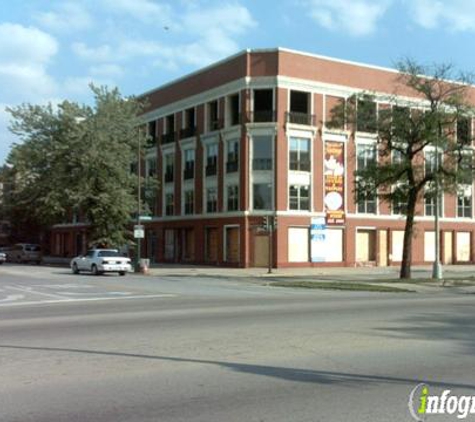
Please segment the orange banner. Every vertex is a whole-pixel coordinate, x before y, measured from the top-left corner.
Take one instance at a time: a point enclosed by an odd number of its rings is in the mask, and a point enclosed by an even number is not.
[[[326,225],[341,225],[345,223],[345,152],[344,148],[345,144],[341,142],[330,141],[326,141],[325,146],[324,179],[325,188],[324,205],[325,203]]]

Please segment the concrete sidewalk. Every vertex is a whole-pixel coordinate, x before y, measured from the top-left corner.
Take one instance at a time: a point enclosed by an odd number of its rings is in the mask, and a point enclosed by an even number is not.
[[[268,274],[267,268],[234,268],[210,266],[178,265],[172,264],[153,264],[149,270],[151,275],[162,276],[198,276],[244,278],[312,278],[338,280],[364,280],[368,281],[377,280],[390,280],[399,278],[399,267],[329,267],[307,268],[285,268],[273,269],[271,274]],[[475,278],[475,265],[454,265],[450,266],[444,266],[444,277],[449,278]],[[412,278],[420,279],[423,278],[431,278],[432,270],[432,266],[412,266]]]

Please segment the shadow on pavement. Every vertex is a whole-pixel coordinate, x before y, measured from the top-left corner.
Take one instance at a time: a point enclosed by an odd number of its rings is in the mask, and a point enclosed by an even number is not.
[[[414,314],[410,317],[402,318],[397,321],[397,327],[379,327],[375,330],[398,339],[417,340],[425,340],[437,342],[448,342],[451,346],[458,347],[460,353],[469,354],[475,354],[475,330],[474,305],[458,305],[453,314],[451,313],[433,313]],[[460,307],[465,308],[461,310]]]
[[[229,369],[236,372],[258,375],[289,381],[322,384],[340,384],[349,387],[360,387],[365,384],[367,385],[390,384],[399,384],[412,386],[421,383],[429,383],[432,387],[449,388],[459,388],[475,390],[475,385],[469,384],[435,382],[431,380],[412,378],[406,378],[376,375],[359,374],[329,371],[323,371],[248,364],[229,362],[175,357],[150,355],[103,351],[66,348],[40,347],[29,346],[0,345],[0,349],[27,350],[67,353],[75,353],[141,359],[175,362],[180,363],[192,363],[218,366]]]

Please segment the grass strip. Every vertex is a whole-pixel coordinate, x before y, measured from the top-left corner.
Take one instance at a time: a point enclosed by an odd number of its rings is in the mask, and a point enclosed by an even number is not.
[[[334,290],[357,291],[382,292],[390,292],[399,293],[403,292],[408,293],[414,293],[414,291],[406,289],[388,286],[362,283],[344,282],[322,282],[300,281],[290,282],[282,281],[268,283],[271,287],[286,287],[295,288],[318,289]]]

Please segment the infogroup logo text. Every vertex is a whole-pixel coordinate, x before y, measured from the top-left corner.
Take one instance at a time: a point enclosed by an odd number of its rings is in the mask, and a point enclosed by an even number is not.
[[[439,395],[430,395],[428,384],[420,383],[411,392],[408,404],[411,415],[417,421],[425,421],[428,415],[454,415],[458,420],[466,419],[468,415],[475,415],[475,396],[452,395],[450,390],[445,390]]]

